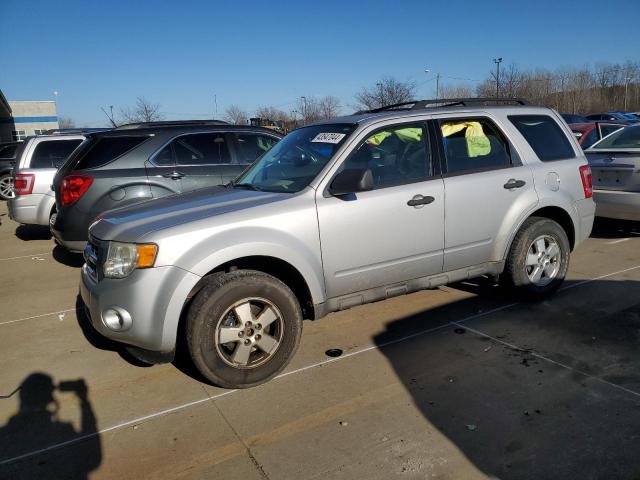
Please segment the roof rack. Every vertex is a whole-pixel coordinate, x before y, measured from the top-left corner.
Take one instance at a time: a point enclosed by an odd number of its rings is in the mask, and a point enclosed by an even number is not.
[[[47,130],[42,133],[45,135],[59,135],[82,134],[87,134],[100,132],[110,130],[110,128],[60,128],[58,129],[53,129]]]
[[[416,100],[384,106],[379,108],[368,110],[364,110],[357,112],[357,114],[368,113],[374,113],[397,110],[414,110],[430,108],[438,108],[458,106],[485,106],[508,105],[516,105],[520,106],[529,105],[526,100],[518,98],[502,98],[478,97],[476,98],[431,99],[427,100]]]
[[[220,120],[176,120],[172,121],[162,121],[142,122],[126,124],[118,126],[113,130],[123,130],[156,127],[170,127],[189,126],[194,125],[194,126],[217,125],[228,125],[228,122]]]

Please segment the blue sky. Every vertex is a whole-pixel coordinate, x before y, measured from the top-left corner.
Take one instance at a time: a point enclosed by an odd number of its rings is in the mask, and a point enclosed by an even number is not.
[[[213,116],[213,95],[217,95],[219,118],[229,104],[237,104],[251,113],[258,105],[274,105],[290,112],[299,96],[336,95],[349,113],[354,93],[385,75],[419,83],[418,96],[432,98],[436,85],[424,71],[427,67],[449,77],[483,79],[493,67],[492,58],[499,57],[522,68],[573,66],[640,59],[640,39],[637,24],[640,13],[640,0],[582,1],[543,0],[515,1],[343,1],[224,2],[220,1],[47,1],[1,0],[0,11],[0,88],[9,100],[53,99],[52,91],[58,91],[58,112],[85,126],[103,126],[106,119],[98,107],[112,105],[116,109],[133,104],[138,95],[160,104],[167,118],[203,118]],[[445,84],[462,82],[445,78]]]

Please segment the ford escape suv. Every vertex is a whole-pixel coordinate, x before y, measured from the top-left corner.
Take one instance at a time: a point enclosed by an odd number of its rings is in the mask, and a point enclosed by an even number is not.
[[[53,181],[56,198],[56,215],[50,229],[58,243],[72,251],[82,251],[86,244],[88,227],[102,212],[152,199],[228,182],[240,174],[249,164],[279,141],[282,135],[266,128],[230,125],[220,121],[167,121],[124,125],[109,131],[88,135],[88,139],[60,170]]]
[[[299,345],[303,318],[321,318],[327,313],[480,275],[499,276],[500,283],[526,297],[536,299],[552,294],[566,277],[570,252],[590,234],[594,217],[590,168],[580,147],[561,117],[551,109],[526,106],[523,101],[470,100],[418,101],[313,124],[291,132],[229,185],[204,189],[111,212],[92,224],[80,281],[81,295],[94,328],[105,336],[125,344],[133,354],[151,363],[172,359],[178,335],[183,335],[195,365],[209,381],[226,388],[250,387],[272,378],[286,366]]]

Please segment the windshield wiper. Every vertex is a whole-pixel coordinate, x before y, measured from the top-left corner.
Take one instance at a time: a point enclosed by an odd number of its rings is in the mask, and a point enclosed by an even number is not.
[[[239,184],[232,183],[231,186],[233,188],[245,188],[256,191],[262,191],[262,189],[261,188],[249,183],[237,183]]]

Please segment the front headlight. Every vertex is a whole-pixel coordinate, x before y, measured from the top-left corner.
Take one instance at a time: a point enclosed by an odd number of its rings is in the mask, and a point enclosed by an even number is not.
[[[131,274],[137,268],[148,268],[153,266],[157,254],[158,248],[156,244],[139,244],[115,242],[109,242],[107,257],[103,268],[104,276],[108,278],[124,278]]]

